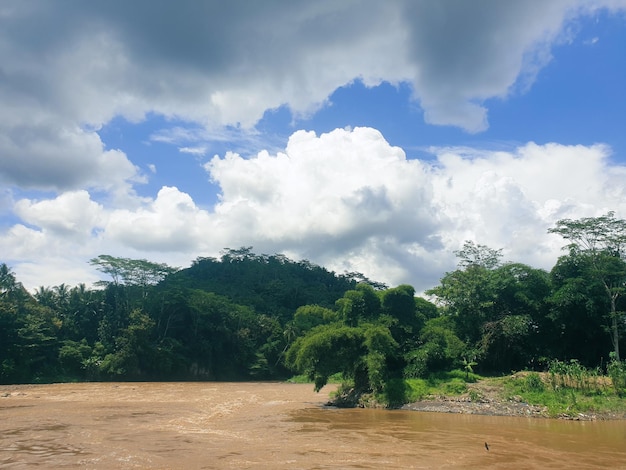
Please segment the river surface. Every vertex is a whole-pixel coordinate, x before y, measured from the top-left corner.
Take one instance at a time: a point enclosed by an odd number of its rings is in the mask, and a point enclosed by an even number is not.
[[[585,422],[402,411],[324,408],[330,388],[314,393],[312,385],[276,383],[206,383],[102,383],[0,386],[0,469],[42,468],[129,469],[428,469],[547,469],[626,468],[626,421]]]

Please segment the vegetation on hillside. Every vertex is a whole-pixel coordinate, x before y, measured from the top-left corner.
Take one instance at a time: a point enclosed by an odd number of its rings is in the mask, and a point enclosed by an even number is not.
[[[574,364],[599,376],[609,374],[611,386],[603,382],[603,396],[626,393],[626,364],[619,359],[624,330],[626,267],[623,250],[626,239],[626,222],[610,214],[597,218],[559,221],[553,231],[571,242],[550,272],[519,263],[502,262],[502,252],[468,241],[457,254],[458,268],[444,275],[439,285],[426,292],[430,300],[416,296],[413,286],[403,285],[390,288],[356,273],[339,275],[307,261],[293,261],[282,255],[256,255],[250,247],[225,250],[220,258],[198,258],[188,269],[177,269],[161,264],[102,255],[90,262],[111,278],[90,289],[84,285],[41,287],[32,294],[24,289],[6,264],[0,264],[0,383],[72,380],[216,380],[283,379],[294,373],[305,374],[319,390],[336,373],[344,379],[339,398],[353,404],[362,397],[395,405],[418,396],[434,378],[450,374],[447,387],[461,390],[476,373],[498,375],[521,370],[547,372],[557,364]]]

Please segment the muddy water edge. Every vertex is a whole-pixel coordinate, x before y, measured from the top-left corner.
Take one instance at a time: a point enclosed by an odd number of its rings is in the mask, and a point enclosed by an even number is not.
[[[199,469],[203,468],[316,469],[339,468],[343,469],[476,468],[515,469],[626,468],[626,421],[575,422],[535,418],[516,418],[389,410],[339,409],[325,407],[330,386],[315,394],[311,385],[278,383],[205,383],[100,383],[0,386],[0,468],[84,468]]]

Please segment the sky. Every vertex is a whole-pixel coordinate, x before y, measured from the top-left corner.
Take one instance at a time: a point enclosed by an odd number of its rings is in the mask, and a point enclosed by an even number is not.
[[[196,257],[219,256],[224,249],[251,246],[256,254],[282,253],[295,260],[305,259],[339,273],[356,271],[387,285],[412,284],[419,293],[436,285],[444,274],[457,268],[455,253],[468,240],[502,251],[504,260],[550,270],[562,252],[565,240],[547,232],[559,219],[601,216],[609,211],[626,219],[626,0],[525,0],[520,2],[439,0],[267,0],[263,1],[123,0],[1,0],[0,5],[0,263],[6,263],[26,288],[95,282],[103,277],[88,261],[101,254],[154,261],[185,269]]]

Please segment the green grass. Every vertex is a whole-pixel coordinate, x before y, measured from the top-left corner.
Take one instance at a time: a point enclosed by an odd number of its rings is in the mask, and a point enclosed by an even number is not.
[[[296,375],[286,380],[289,383],[309,384],[313,384],[313,381],[309,379],[305,373],[300,375]],[[328,380],[328,384],[339,384],[344,381],[341,374],[337,373],[330,376]]]
[[[425,379],[405,379],[407,387],[406,394],[406,401],[409,402],[419,401],[429,396],[441,396],[460,395],[467,392],[467,383],[473,383],[481,379],[479,375],[472,373],[467,374],[466,371],[456,370],[445,372],[439,372],[431,375]]]
[[[503,378],[498,380],[502,385],[505,397],[519,396],[527,403],[546,407],[548,415],[553,417],[562,416],[575,416],[580,413],[585,414],[622,414],[626,412],[626,400],[618,396],[612,387],[604,386],[578,388],[559,386],[553,387],[549,379],[533,372],[525,375]]]

